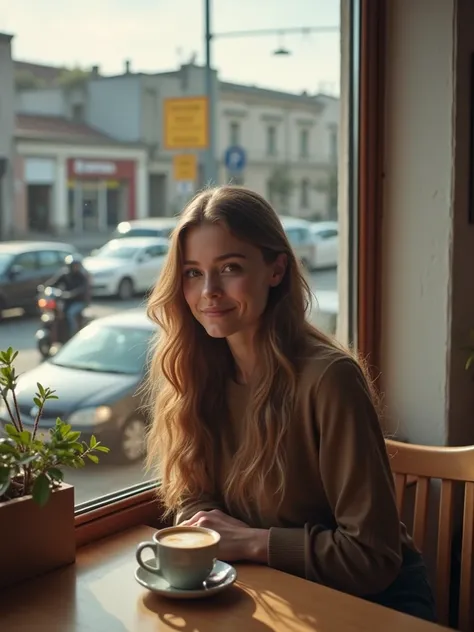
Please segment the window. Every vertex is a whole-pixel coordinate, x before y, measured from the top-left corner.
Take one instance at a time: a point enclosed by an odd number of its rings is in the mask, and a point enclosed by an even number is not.
[[[329,125],[329,156],[331,164],[336,164],[338,159],[338,139],[337,128],[333,125]]]
[[[267,126],[267,156],[275,156],[277,153],[277,130],[275,126]]]
[[[301,182],[301,188],[300,205],[302,209],[307,209],[309,206],[309,202],[310,184],[308,180],[309,179],[303,179]]]
[[[85,255],[107,243],[114,229],[107,229],[108,191],[116,191],[117,218],[124,221],[147,218],[149,211],[142,186],[151,172],[160,178],[156,197],[160,202],[157,214],[171,219],[182,208],[183,198],[172,171],[170,153],[191,153],[197,156],[196,189],[206,155],[199,149],[177,149],[171,152],[156,144],[157,131],[164,128],[164,97],[189,99],[203,87],[202,65],[186,65],[186,81],[180,64],[171,62],[176,49],[183,46],[183,33],[173,27],[184,11],[198,38],[203,4],[182,0],[163,15],[157,3],[128,3],[110,0],[107,12],[97,5],[92,14],[77,11],[58,0],[50,0],[46,17],[40,3],[29,3],[28,18],[18,2],[9,8],[9,29],[15,35],[15,56],[38,69],[38,85],[54,93],[47,101],[43,91],[29,91],[29,114],[24,116],[31,125],[55,119],[58,129],[46,126],[35,142],[41,153],[55,160],[54,183],[46,204],[53,234],[74,245]],[[327,121],[338,121],[340,94],[348,92],[346,84],[339,89],[340,45],[340,0],[326,0],[324,17],[306,0],[295,0],[277,15],[268,6],[260,11],[261,28],[280,28],[282,24],[323,26],[334,25],[334,31],[301,40],[300,35],[285,34],[285,44],[294,54],[287,57],[267,55],[267,39],[255,38],[232,38],[212,46],[218,83],[215,106],[216,154],[219,160],[221,185],[226,179],[223,154],[228,145],[241,145],[245,134],[246,165],[234,180],[266,196],[282,216],[311,220],[328,219],[327,196],[311,186],[332,168],[339,140],[339,125],[327,128]],[[55,369],[73,374],[72,365],[80,366],[85,379],[66,394],[66,387],[58,388],[58,406],[65,404],[61,414],[68,415],[69,397],[75,397],[74,427],[87,433],[92,419],[95,423],[109,415],[117,423],[103,439],[111,448],[111,456],[98,466],[90,464],[82,470],[67,471],[66,481],[74,484],[77,504],[85,503],[147,481],[142,458],[129,458],[139,446],[142,429],[141,400],[136,394],[141,377],[136,371],[147,352],[149,338],[129,325],[107,325],[105,318],[123,316],[130,307],[136,319],[145,312],[143,295],[126,301],[93,298],[90,311],[95,317],[94,328],[85,329],[54,358]],[[318,299],[310,318],[331,335],[336,332],[339,304],[337,267],[308,273],[308,280]],[[110,265],[101,267],[101,281],[113,287],[115,270],[129,266],[138,250],[127,239],[161,235],[161,226],[150,223],[120,235],[120,248],[105,247],[95,256],[104,257]],[[38,321],[18,319],[14,331],[0,327],[0,349],[11,345],[20,349],[18,370],[23,373],[40,366],[34,340]],[[253,8],[235,11],[224,3],[212,20],[216,32],[253,30]],[[22,235],[27,214],[27,186],[18,181],[11,202],[15,234]],[[294,228],[287,233],[302,258],[311,261],[313,244],[307,228]],[[146,112],[129,107],[130,94],[144,95],[151,82],[156,88],[156,103]],[[144,28],[133,29],[127,40],[127,56],[136,57],[129,69],[115,67],[123,47],[123,25],[129,22]],[[161,46],[169,58],[165,73],[156,58],[156,33],[148,26],[159,22],[162,33]],[[81,81],[79,69],[87,70],[93,62],[101,63],[101,72],[89,86]],[[56,22],[74,23],[74,36],[68,44],[56,35]],[[27,252],[15,261],[26,270],[36,270],[36,255]],[[318,94],[317,85],[336,86],[322,109]],[[40,256],[40,266],[58,265],[47,246]],[[110,393],[118,387],[123,398],[119,406]],[[35,34],[28,24],[42,22],[42,31]],[[57,122],[57,111],[69,113],[71,117]],[[75,91],[85,101],[72,107]],[[44,40],[52,43],[45,61]],[[128,458],[120,441],[129,442]],[[238,115],[243,109],[248,113],[244,123]],[[166,247],[158,247],[157,256],[166,254]],[[242,47],[249,46],[248,56],[242,56]],[[106,50],[103,46],[104,31],[109,42]],[[24,143],[17,143],[16,152],[22,152]],[[148,109],[149,99],[139,100]],[[348,245],[340,238],[339,249]],[[97,28],[90,29],[91,17]]]
[[[146,255],[153,258],[166,255],[168,249],[167,245],[164,244],[162,245],[151,246],[145,250]]]
[[[308,158],[309,154],[309,130],[305,128],[304,128],[300,130],[300,157],[303,158]]]
[[[17,255],[14,260],[13,264],[21,267],[25,272],[30,271],[36,270],[38,267],[37,253],[33,251],[31,252],[27,252]]]
[[[60,266],[64,263],[64,259],[66,255],[66,253],[51,250],[49,251],[39,251],[38,253],[39,267],[42,269],[52,269],[56,268]]]
[[[77,103],[72,106],[72,117],[74,121],[79,122],[83,122],[84,118],[84,105],[81,103]]]
[[[241,142],[240,135],[240,123],[232,121],[229,126],[229,146],[240,146]]]

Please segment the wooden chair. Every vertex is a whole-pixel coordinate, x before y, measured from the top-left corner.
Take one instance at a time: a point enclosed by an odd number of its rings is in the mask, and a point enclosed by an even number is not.
[[[413,537],[416,545],[422,552],[424,547],[427,522],[430,484],[431,479],[441,480],[440,489],[435,592],[439,622],[445,625],[449,625],[449,606],[451,563],[451,551],[453,532],[453,488],[455,482],[464,483],[464,499],[458,627],[463,632],[472,632],[471,603],[473,598],[474,534],[474,446],[460,447],[434,447],[418,445],[411,445],[390,440],[386,440],[387,449],[395,479],[397,506],[401,515],[408,481],[412,479],[416,489],[414,506]]]

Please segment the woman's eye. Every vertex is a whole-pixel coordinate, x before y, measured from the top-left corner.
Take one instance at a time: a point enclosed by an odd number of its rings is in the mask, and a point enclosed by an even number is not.
[[[223,269],[224,272],[228,272],[232,273],[233,272],[237,272],[241,270],[241,267],[237,264],[233,263],[229,263],[224,266]]]
[[[199,271],[195,269],[189,269],[184,272],[184,276],[188,278],[194,278],[199,275]]]

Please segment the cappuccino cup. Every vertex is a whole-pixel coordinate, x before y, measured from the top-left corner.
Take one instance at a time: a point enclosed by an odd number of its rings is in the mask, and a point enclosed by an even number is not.
[[[136,551],[136,558],[139,565],[149,572],[161,575],[172,587],[185,590],[190,590],[202,588],[204,582],[212,572],[218,553],[220,535],[213,530],[201,527],[176,526],[163,529],[154,534],[152,541],[143,542],[138,545]],[[152,565],[141,558],[145,549],[151,549],[155,556],[155,564]]]

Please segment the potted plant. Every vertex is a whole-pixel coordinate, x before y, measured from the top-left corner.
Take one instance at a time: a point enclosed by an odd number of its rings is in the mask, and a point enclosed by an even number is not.
[[[79,468],[84,466],[87,459],[94,463],[99,461],[98,453],[106,453],[110,450],[92,436],[89,443],[80,440],[81,433],[73,430],[70,425],[58,418],[55,424],[42,439],[37,433],[47,400],[58,399],[54,391],[39,384],[34,400],[37,411],[32,429],[25,429],[16,396],[17,375],[13,365],[18,353],[11,348],[0,352],[0,381],[1,395],[8,420],[3,426],[3,435],[0,440],[0,588],[75,561],[74,498],[73,487],[63,482],[63,467]]]

